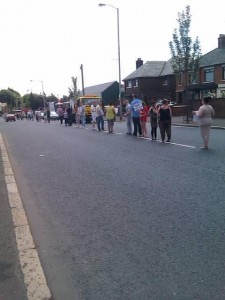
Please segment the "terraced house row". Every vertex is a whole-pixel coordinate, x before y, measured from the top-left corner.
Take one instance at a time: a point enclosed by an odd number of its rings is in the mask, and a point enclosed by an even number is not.
[[[126,77],[124,79],[125,97],[129,97],[133,94],[136,94],[140,98],[145,100],[167,98],[176,102],[179,104],[185,104],[185,101],[190,100],[199,100],[204,96],[209,94],[215,98],[225,98],[225,34],[220,34],[218,40],[218,47],[207,53],[201,56],[199,68],[194,80],[192,78],[191,74],[181,74],[176,78],[170,62],[170,60],[166,61],[148,61],[144,63],[142,59],[138,58],[136,62],[136,70]],[[184,94],[186,89],[188,92],[188,98]]]

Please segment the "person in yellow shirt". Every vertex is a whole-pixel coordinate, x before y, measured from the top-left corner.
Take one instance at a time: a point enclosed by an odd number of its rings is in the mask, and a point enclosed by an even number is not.
[[[115,118],[116,117],[114,105],[113,107],[112,102],[110,102],[108,107],[106,109],[106,117],[108,124],[108,131],[109,133],[113,133],[113,130]]]

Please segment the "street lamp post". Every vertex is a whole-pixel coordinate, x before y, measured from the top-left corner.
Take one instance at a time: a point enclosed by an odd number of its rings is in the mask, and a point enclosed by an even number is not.
[[[119,8],[113,6],[109,4],[99,3],[99,5],[100,7],[107,6],[111,7],[115,9],[116,9],[117,13],[117,33],[118,49],[118,69],[119,75],[119,95],[120,111],[120,120],[122,120],[122,105],[121,88],[121,69],[120,52],[120,34],[119,17]]]
[[[43,81],[39,80],[30,80],[30,82],[37,82],[41,83],[42,87],[42,93],[44,101],[43,99],[44,107],[45,110],[46,102],[44,90],[44,86]]]

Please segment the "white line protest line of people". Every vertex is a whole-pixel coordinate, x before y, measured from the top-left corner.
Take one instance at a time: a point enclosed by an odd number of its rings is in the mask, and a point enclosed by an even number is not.
[[[162,105],[158,107],[156,102],[152,101],[150,109],[145,103],[146,102],[139,100],[135,94],[130,104],[127,98],[124,102],[125,106],[125,111],[124,115],[126,119],[127,134],[136,137],[148,138],[147,125],[147,118],[149,117],[151,126],[150,133],[151,140],[158,140],[157,135],[158,126],[160,132],[161,142],[171,143],[172,110],[167,99],[163,99]],[[106,119],[108,127],[108,134],[114,133],[114,125],[116,117],[116,111],[111,101],[108,106],[104,109],[101,101],[94,101],[91,106],[92,126],[92,130],[105,131],[104,124],[104,114]],[[211,97],[204,97],[202,100],[202,105],[198,111],[193,111],[193,116],[198,120],[201,136],[203,140],[203,145],[200,149],[208,150],[210,131],[212,122],[212,118],[215,114],[214,109],[209,104]],[[81,128],[85,128],[85,105],[81,102],[79,106],[75,107],[76,127]],[[73,112],[72,108],[68,107],[64,110],[60,106],[57,111],[61,125],[64,119],[65,126],[72,125],[71,116]]]

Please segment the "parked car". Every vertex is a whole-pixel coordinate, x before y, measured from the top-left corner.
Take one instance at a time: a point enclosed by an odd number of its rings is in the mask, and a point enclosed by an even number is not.
[[[6,114],[5,116],[5,120],[6,122],[11,121],[16,121],[16,116],[13,114]]]
[[[169,106],[175,106],[177,104],[173,101],[170,101],[169,104]]]
[[[54,120],[59,120],[59,116],[58,115],[55,111],[51,111],[50,114],[50,119],[56,121]]]
[[[59,118],[58,114],[54,111],[50,111],[50,120],[55,120],[53,121],[58,120],[59,120]],[[41,118],[44,119],[44,112],[41,112]]]
[[[156,104],[159,108],[163,103],[163,100],[161,99],[162,100],[158,100],[156,103]],[[169,99],[169,106],[173,106],[177,104],[173,101],[170,101]]]

